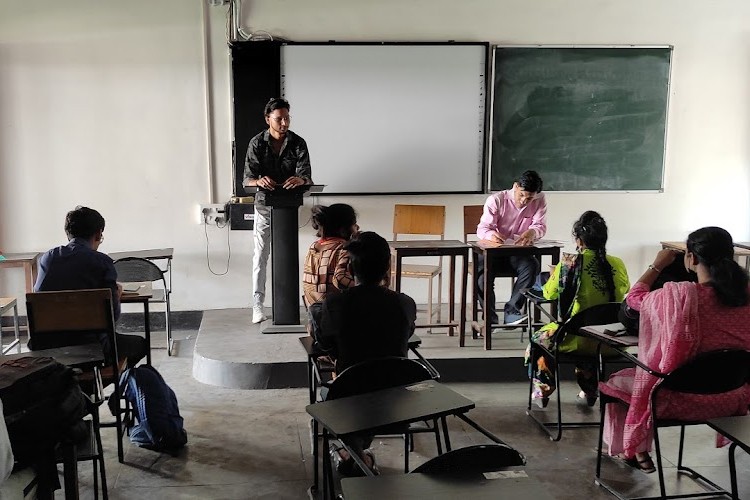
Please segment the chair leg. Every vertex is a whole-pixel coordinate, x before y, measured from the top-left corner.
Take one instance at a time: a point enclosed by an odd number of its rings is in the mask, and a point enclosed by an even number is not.
[[[447,452],[451,451],[451,447],[449,434],[447,425],[447,421],[445,416],[444,415],[441,419],[441,420],[446,448],[446,452]]]
[[[666,491],[662,461],[659,438],[658,435],[658,427],[654,424],[654,445],[655,453],[657,460],[657,469],[659,482],[660,492],[662,498],[666,497]]]
[[[433,424],[436,441],[437,452],[438,456],[443,454],[442,448],[442,444],[441,442],[439,428],[438,419],[433,419]]]
[[[441,271],[438,275],[438,290],[437,297],[438,295],[437,308],[437,322],[441,321],[442,298],[442,276],[443,278],[442,267]]]
[[[99,463],[99,468],[101,480],[102,496],[103,500],[108,500],[108,490],[104,457],[103,447],[101,438],[99,417],[98,413],[98,406],[94,413],[92,411],[92,424],[94,427],[95,437],[97,453],[97,457],[93,460],[94,466],[93,470],[94,472],[94,485],[95,499],[97,496],[97,460]]]
[[[432,301],[433,289],[433,279],[430,277],[428,287],[428,323],[433,323],[433,305]],[[430,326],[427,331],[432,334],[432,328]]]
[[[598,438],[597,457],[596,472],[595,476],[597,479],[600,478],[601,472],[602,452],[603,446],[603,433],[605,417],[606,408],[606,404],[603,398],[600,396],[600,424]]]
[[[173,352],[173,339],[172,334],[170,316],[171,318],[171,309],[170,304],[169,291],[165,291],[166,297],[166,318],[165,320],[167,336],[168,345],[167,346],[168,356],[172,356]]]
[[[732,493],[732,497],[734,500],[738,500],[739,498],[738,494],[737,477],[735,459],[735,450],[738,444],[732,442],[729,448],[728,454],[729,456],[730,474]]]
[[[404,472],[405,474],[409,472],[409,447],[410,439],[412,435],[406,432],[403,437],[404,437]]]
[[[682,464],[684,444],[685,430],[685,426],[681,424],[680,429],[680,435],[678,453],[678,457],[677,468],[678,470],[682,469]]]

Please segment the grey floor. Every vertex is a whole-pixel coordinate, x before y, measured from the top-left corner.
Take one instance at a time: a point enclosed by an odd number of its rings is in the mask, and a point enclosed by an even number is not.
[[[103,429],[110,499],[304,499],[312,480],[309,429],[309,419],[304,409],[308,398],[306,389],[252,390],[228,389],[202,384],[191,377],[193,348],[197,331],[174,332],[178,340],[176,356],[166,356],[164,332],[155,332],[153,363],[176,393],[189,438],[188,446],[176,457],[141,449],[126,443],[125,464],[117,463],[114,429]],[[560,443],[551,442],[525,414],[527,384],[521,383],[475,384],[448,384],[475,402],[477,408],[469,413],[470,417],[527,456],[526,473],[541,482],[554,498],[566,499],[595,498],[614,498],[593,483],[596,452],[597,429],[566,430]],[[727,450],[713,447],[714,434],[704,426],[688,429],[687,462],[723,486],[728,487]],[[656,474],[647,475],[609,459],[604,459],[604,477],[616,480],[622,488],[637,494],[655,493]],[[401,474],[403,465],[402,442],[394,437],[375,440],[373,447],[382,474]],[[690,481],[678,481],[672,465],[676,460],[676,430],[668,429],[663,432],[668,463],[668,485],[682,490],[693,488]],[[453,447],[489,442],[457,418],[448,420]],[[416,437],[416,451],[410,455],[412,468],[436,454],[434,441],[425,435]],[[748,456],[738,451],[741,497],[750,497],[750,481],[744,479],[750,466]],[[93,498],[90,464],[80,463],[81,498]],[[566,405],[566,413],[579,418],[581,413],[597,416],[589,410],[571,404]],[[573,386],[563,386],[563,399],[571,402],[576,392]]]

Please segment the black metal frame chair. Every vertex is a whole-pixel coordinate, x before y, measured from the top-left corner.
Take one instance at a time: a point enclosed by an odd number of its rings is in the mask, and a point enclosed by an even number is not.
[[[136,282],[150,282],[152,283],[161,281],[162,285],[162,289],[153,289],[152,296],[149,300],[149,303],[164,303],[166,308],[165,317],[165,324],[168,342],[167,347],[168,355],[171,356],[173,351],[173,339],[170,320],[171,316],[171,312],[170,299],[171,291],[167,283],[164,271],[160,269],[157,265],[150,260],[136,257],[127,257],[116,261],[115,260],[114,265],[117,272],[118,281],[127,283]]]
[[[546,432],[551,440],[558,441],[562,438],[562,428],[574,428],[594,426],[599,424],[594,421],[563,422],[560,389],[560,364],[574,364],[578,362],[588,362],[595,361],[597,365],[597,375],[601,372],[600,362],[595,355],[583,356],[572,353],[560,352],[559,348],[560,344],[567,335],[576,335],[580,328],[591,325],[612,323],[617,321],[617,314],[620,308],[620,302],[610,302],[596,305],[580,312],[558,327],[551,350],[530,340],[531,352],[530,359],[532,363],[537,353],[545,354],[552,359],[551,369],[558,387],[553,395],[556,401],[557,420],[553,422],[544,421],[537,416],[537,411],[532,410],[533,377],[530,376],[528,405],[526,413]],[[532,364],[530,374],[534,373],[536,366]],[[551,432],[549,428],[556,428],[556,433]]]
[[[658,419],[656,413],[656,403],[661,390],[666,389],[676,392],[705,395],[725,393],[741,387],[750,381],[750,351],[731,349],[725,349],[702,353],[682,366],[669,373],[661,373],[650,369],[646,371],[660,379],[650,395],[651,416],[654,429],[654,446],[660,491],[660,496],[639,498],[691,498],[714,497],[718,495],[732,496],[728,492],[691,468],[682,464],[685,428],[689,425],[707,424],[705,420],[690,421],[670,419]],[[713,489],[698,493],[667,496],[666,491],[658,428],[680,426],[680,433],[677,468],[678,473],[686,473],[695,481],[704,483]],[[601,486],[620,499],[625,499],[614,488],[601,478],[601,462],[603,442],[603,430],[607,403],[628,404],[618,399],[602,394],[601,403],[601,415],[595,483]]]

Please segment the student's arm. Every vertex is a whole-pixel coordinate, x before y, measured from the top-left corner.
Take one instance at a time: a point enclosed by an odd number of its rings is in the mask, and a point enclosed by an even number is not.
[[[112,259],[105,255],[103,255],[104,261],[104,271],[102,288],[110,288],[112,293],[112,305],[115,322],[120,317],[121,309],[120,300],[121,302],[122,289],[121,285],[117,282],[117,273],[113,263]]]
[[[538,200],[539,206],[532,216],[532,222],[529,228],[535,232],[535,239],[539,239],[543,238],[547,230],[547,225],[546,221],[547,209],[546,199],[543,194],[540,194],[540,199]]]
[[[497,193],[499,194],[489,196],[484,204],[483,213],[478,224],[476,234],[479,239],[493,241],[499,243],[503,243],[507,236],[506,234],[502,234],[497,226],[497,222],[502,217],[500,212],[504,199],[504,193]]]
[[[332,283],[337,289],[342,290],[353,287],[355,283],[351,268],[349,255],[347,250],[342,248],[336,251],[338,259],[337,260],[332,281]]]
[[[263,174],[260,161],[260,141],[256,138],[252,138],[249,144],[245,160],[243,186],[250,187],[259,187],[267,189],[274,189],[277,183],[271,178]]]
[[[623,300],[630,288],[630,283],[626,267],[621,259],[617,258],[613,266],[614,272],[615,297],[618,302]]]
[[[629,292],[626,301],[628,306],[637,311],[640,311],[643,301],[650,291],[654,283],[663,269],[670,265],[680,253],[667,249],[663,249],[657,254],[653,264],[649,266]]]
[[[558,263],[555,267],[546,283],[543,286],[543,295],[545,299],[550,300],[556,300],[559,296],[559,275],[561,267],[561,263]]]
[[[296,177],[303,179],[305,184],[313,184],[311,176],[311,167],[309,151],[305,140],[300,138],[300,142],[298,146],[297,164],[296,171]]]

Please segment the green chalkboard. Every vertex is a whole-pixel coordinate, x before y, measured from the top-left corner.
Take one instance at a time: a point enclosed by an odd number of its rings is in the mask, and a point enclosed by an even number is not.
[[[528,169],[537,170],[543,178],[545,190],[559,191],[658,190],[662,187],[671,48],[557,48],[495,47],[495,66],[490,190],[508,189],[520,173]]]

